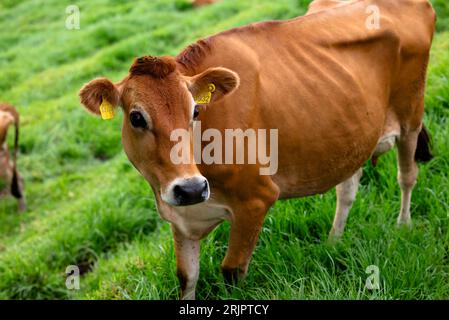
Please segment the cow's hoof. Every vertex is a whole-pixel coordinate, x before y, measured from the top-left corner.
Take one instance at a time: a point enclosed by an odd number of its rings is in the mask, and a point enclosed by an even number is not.
[[[412,229],[413,225],[411,219],[403,219],[399,218],[397,221],[397,227],[405,227],[409,229]]]
[[[236,285],[246,277],[246,272],[242,270],[239,268],[234,268],[222,267],[222,273],[226,284],[232,286]]]
[[[329,235],[328,238],[327,243],[332,246],[337,244],[340,240],[342,236],[342,234],[338,233],[333,230],[332,230]]]
[[[181,300],[191,301],[196,299],[195,290],[193,289],[189,290],[187,290],[182,292],[181,295]]]

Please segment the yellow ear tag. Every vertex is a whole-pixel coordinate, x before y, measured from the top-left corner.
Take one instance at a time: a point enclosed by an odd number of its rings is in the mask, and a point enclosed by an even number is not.
[[[115,114],[113,106],[105,99],[103,97],[102,103],[100,106],[100,110],[101,116],[103,120],[110,120],[114,118]]]
[[[208,87],[206,92],[202,92],[198,94],[195,98],[195,103],[199,105],[209,104],[211,100],[212,96],[212,93],[215,92],[216,88],[214,84],[210,83],[209,85],[208,83]]]

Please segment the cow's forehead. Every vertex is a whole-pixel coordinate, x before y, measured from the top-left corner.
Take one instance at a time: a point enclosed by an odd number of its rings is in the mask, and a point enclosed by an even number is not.
[[[129,105],[138,104],[142,107],[159,108],[164,107],[171,108],[190,101],[186,84],[181,78],[175,75],[171,75],[163,79],[158,79],[147,76],[133,76],[128,78],[123,84],[122,99],[125,105],[125,106],[133,107]]]

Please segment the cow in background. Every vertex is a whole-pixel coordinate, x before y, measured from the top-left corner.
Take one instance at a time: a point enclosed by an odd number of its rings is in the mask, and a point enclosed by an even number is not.
[[[15,108],[7,104],[0,103],[0,199],[12,195],[18,200],[18,206],[19,212],[26,211],[26,204],[23,189],[23,181],[17,170],[17,156],[19,133],[19,114]],[[14,148],[12,155],[12,162],[10,155],[7,142],[6,141],[8,129],[11,124],[14,124],[15,128]]]
[[[215,3],[215,0],[195,0],[192,2],[193,6],[197,7],[201,6],[208,5]]]

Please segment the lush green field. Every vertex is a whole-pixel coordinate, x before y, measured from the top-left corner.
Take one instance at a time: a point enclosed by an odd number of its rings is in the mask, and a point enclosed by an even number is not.
[[[121,116],[111,122],[103,122],[87,114],[80,106],[77,93],[82,84],[94,77],[104,75],[118,81],[125,75],[134,57],[148,54],[157,55],[176,54],[186,45],[201,37],[235,26],[261,20],[290,18],[304,13],[309,0],[223,0],[216,5],[195,10],[187,8],[182,1],[159,0],[130,2],[117,0],[76,1],[81,10],[81,29],[70,31],[65,28],[65,8],[73,1],[39,0],[22,1],[2,0],[0,4],[0,99],[16,105],[22,114],[22,125],[19,160],[20,169],[25,178],[29,210],[21,216],[17,214],[14,199],[0,203],[0,298],[37,299],[71,298],[104,299],[170,299],[179,296],[170,226],[158,217],[150,189],[128,162],[122,150],[120,139]],[[310,198],[279,202],[271,209],[258,244],[247,281],[240,286],[232,289],[224,286],[219,267],[226,250],[229,226],[224,224],[202,242],[201,274],[198,286],[198,299],[239,298],[258,299],[449,299],[449,148],[447,144],[449,136],[449,7],[447,0],[434,0],[440,18],[431,61],[427,95],[426,123],[433,134],[436,158],[421,170],[412,205],[413,229],[397,229],[395,223],[400,205],[400,194],[396,179],[396,161],[394,153],[384,156],[376,169],[368,165],[343,239],[334,246],[326,243],[334,213],[335,197],[334,192]],[[78,264],[83,272],[80,291],[68,291],[65,285],[65,268],[73,264]],[[376,264],[380,270],[380,290],[365,290],[366,268]]]

